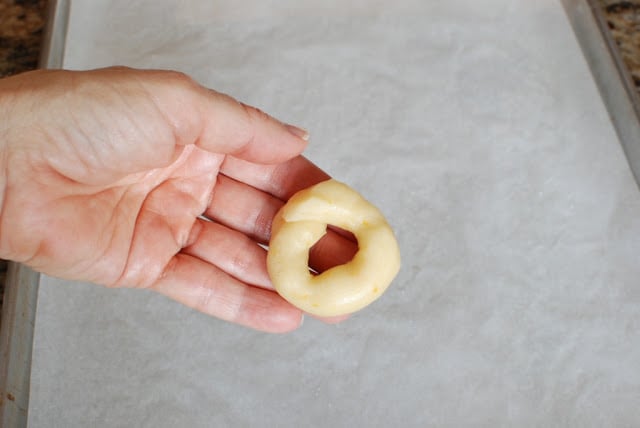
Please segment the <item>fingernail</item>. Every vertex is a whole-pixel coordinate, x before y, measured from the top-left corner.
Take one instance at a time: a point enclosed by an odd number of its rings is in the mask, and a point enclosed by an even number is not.
[[[286,124],[285,126],[290,133],[306,141],[308,141],[309,137],[309,134],[307,130],[292,125]]]

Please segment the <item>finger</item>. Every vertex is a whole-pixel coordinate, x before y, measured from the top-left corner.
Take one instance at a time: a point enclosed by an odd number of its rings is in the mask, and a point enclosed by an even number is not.
[[[183,253],[193,256],[212,264],[241,282],[273,290],[273,286],[268,276],[266,264],[266,251],[244,234],[214,222],[198,219],[199,231],[192,244],[182,249]]]
[[[272,290],[274,289],[267,272],[266,261],[266,251],[257,245],[257,243],[248,238],[243,234],[216,223],[204,220],[199,220],[201,229],[193,244],[183,249],[182,252],[210,263],[242,282]],[[349,314],[335,317],[313,317],[328,324],[336,324],[349,318]]]
[[[213,194],[212,202],[205,212],[205,216],[253,238],[260,243],[268,243],[271,232],[271,226],[274,216],[284,203],[277,198],[252,187],[220,175]],[[346,263],[352,259],[358,248],[357,243],[352,234],[330,228],[327,232],[310,250],[309,264],[312,269],[322,272],[334,266]]]
[[[302,320],[302,313],[274,292],[250,286],[234,278],[204,261],[189,255],[177,254],[161,278],[153,284],[152,289],[170,298],[206,314],[231,322],[266,332],[281,333],[291,331],[299,327]]]
[[[271,164],[282,162],[300,154],[306,146],[308,135],[305,130],[284,124],[258,109],[241,103],[227,95],[218,93],[214,91],[208,91],[208,103],[203,113],[205,118],[209,117],[213,119],[207,121],[199,142],[200,146],[210,151],[226,153],[248,161],[260,163]]]
[[[266,251],[245,235],[214,222],[203,220],[198,220],[200,230],[192,245],[184,248],[182,252],[210,263],[242,282],[272,290],[274,289],[267,272],[266,259]],[[347,319],[349,314],[336,317],[315,317],[328,324],[336,324]],[[334,259],[334,263],[338,264],[343,260]]]
[[[275,165],[260,165],[236,158],[227,156],[221,167],[221,172],[226,175],[270,194],[284,201],[288,200],[294,193],[330,178],[328,174],[303,156],[298,156],[285,162]]]
[[[294,194],[299,191],[331,178],[328,174],[307,159],[302,156],[298,156],[286,162],[276,165],[261,165],[248,162],[232,157],[226,157],[220,169],[222,173],[240,182],[264,191],[285,202]],[[356,241],[352,233],[332,226],[334,232],[354,242]]]
[[[205,212],[205,216],[239,232],[249,236],[261,243],[266,243],[270,240],[271,226],[273,218],[282,205],[282,201],[257,189],[224,176],[220,176],[214,191],[211,205]],[[309,265],[314,270],[322,272],[334,266],[346,263],[352,259],[357,250],[357,244],[354,240],[344,236],[332,229],[328,229],[326,234],[310,249]]]
[[[205,150],[216,153],[229,154],[248,161],[262,163],[276,163],[285,161],[301,153],[306,146],[308,135],[306,131],[283,123],[254,107],[243,104],[229,96],[203,87],[182,73],[157,71],[147,72],[142,71],[140,80],[149,93],[153,94],[154,102],[174,129],[178,144],[196,144]]]
[[[213,192],[211,202],[204,215],[209,218],[247,235],[261,243],[267,243],[270,237],[271,227],[274,216],[284,203],[278,199],[257,189],[224,176],[220,175]]]

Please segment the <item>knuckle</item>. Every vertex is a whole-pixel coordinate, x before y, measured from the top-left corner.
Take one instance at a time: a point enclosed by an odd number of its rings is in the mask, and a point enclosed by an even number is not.
[[[201,312],[206,313],[210,312],[210,309],[213,303],[215,293],[213,289],[213,284],[209,284],[205,283],[200,286],[201,293],[200,293],[195,305],[195,309]]]
[[[254,118],[254,120],[269,120],[270,116],[265,112],[257,107],[245,105],[248,113],[251,118]]]
[[[192,77],[181,71],[170,70],[164,72],[165,78],[175,84],[180,84],[188,86],[197,85],[195,81]]]
[[[202,91],[203,87],[190,76],[182,72],[173,70],[168,70],[164,71],[160,71],[156,76],[156,80],[160,85],[164,87],[178,99],[182,98],[186,95]]]
[[[240,248],[231,256],[230,265],[234,276],[242,278],[250,268],[250,262],[247,256],[246,256],[248,248],[246,248],[246,245],[244,245]]]
[[[260,240],[264,241],[268,241],[271,235],[271,231],[274,214],[272,210],[268,207],[264,207],[257,212],[254,222],[254,235]]]

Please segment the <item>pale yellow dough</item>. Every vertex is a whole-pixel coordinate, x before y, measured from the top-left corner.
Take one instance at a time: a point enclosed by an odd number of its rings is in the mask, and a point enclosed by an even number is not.
[[[279,294],[295,306],[309,313],[323,317],[331,317],[356,312],[376,300],[387,288],[399,271],[400,265],[400,251],[392,230],[380,211],[347,185],[334,180],[328,180],[296,193],[276,215],[273,222],[267,261],[269,275]],[[333,225],[352,232],[358,241],[358,251],[350,263],[334,267],[318,275],[313,275],[308,268],[309,249],[325,234],[327,225]]]

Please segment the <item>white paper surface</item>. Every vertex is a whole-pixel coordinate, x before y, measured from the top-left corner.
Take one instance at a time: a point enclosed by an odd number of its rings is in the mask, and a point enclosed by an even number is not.
[[[308,127],[313,138],[306,155],[340,180],[351,184],[385,212],[396,231],[403,253],[403,268],[397,280],[380,300],[342,325],[331,327],[309,319],[297,333],[280,336],[266,335],[217,321],[142,290],[109,290],[42,277],[39,297],[29,413],[31,427],[51,427],[380,426],[633,426],[640,418],[640,196],[559,1],[548,0],[432,1],[165,1],[85,0],[72,3],[65,67],[80,69],[116,64],[184,70],[206,85],[231,94],[286,121]]]

